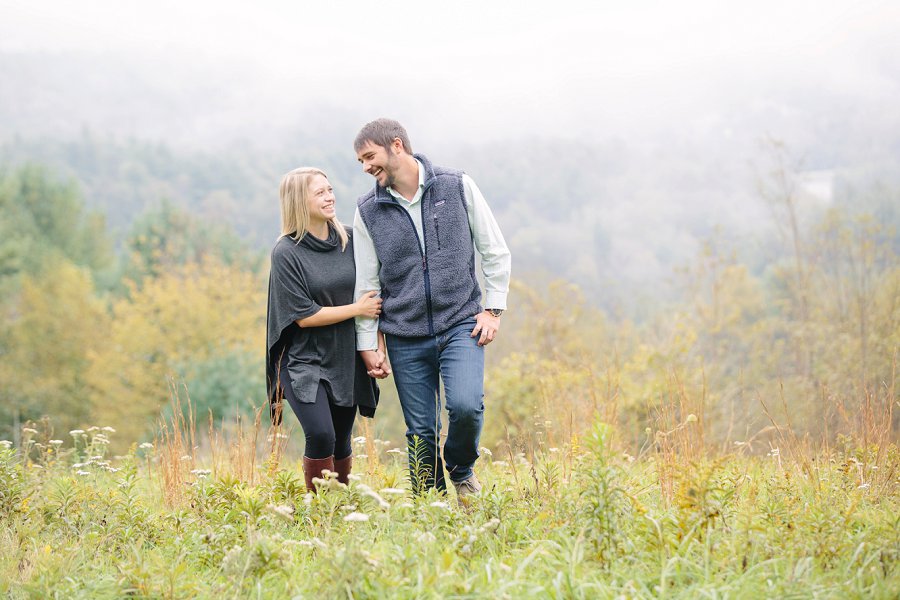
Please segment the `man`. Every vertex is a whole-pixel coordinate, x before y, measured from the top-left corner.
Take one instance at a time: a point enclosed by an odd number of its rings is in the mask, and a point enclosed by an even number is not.
[[[508,293],[511,258],[502,234],[482,194],[471,178],[462,172],[433,165],[423,154],[413,154],[409,138],[401,123],[388,119],[378,119],[363,126],[353,145],[364,171],[377,180],[374,189],[360,198],[354,220],[354,247],[357,273],[356,296],[375,289],[383,298],[381,320],[357,318],[357,347],[371,375],[385,378],[391,371],[376,340],[379,328],[384,334],[407,429],[410,472],[414,490],[418,493],[431,486],[445,491],[444,469],[438,448],[440,424],[440,381],[444,385],[449,428],[443,450],[443,461],[461,501],[482,488],[473,470],[483,423],[484,347],[496,338]],[[484,303],[475,272],[475,251],[480,255],[485,287]]]

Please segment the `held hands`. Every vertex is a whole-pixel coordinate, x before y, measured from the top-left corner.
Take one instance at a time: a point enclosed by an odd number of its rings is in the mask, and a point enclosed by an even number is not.
[[[377,291],[369,291],[362,294],[356,302],[355,304],[358,316],[372,318],[376,318],[380,315],[382,302],[382,298],[377,297]]]
[[[365,365],[368,375],[376,379],[384,379],[390,375],[392,371],[384,353],[383,349],[379,348],[378,350],[366,350],[360,351],[360,355]]]
[[[500,317],[496,317],[486,310],[476,315],[476,325],[471,333],[471,337],[475,337],[480,335],[478,342],[478,346],[484,346],[493,341],[500,327]]]

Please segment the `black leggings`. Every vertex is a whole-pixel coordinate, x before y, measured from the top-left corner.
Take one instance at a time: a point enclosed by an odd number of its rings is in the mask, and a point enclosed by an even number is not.
[[[333,456],[337,459],[344,459],[352,454],[351,442],[352,430],[356,413],[356,407],[346,407],[334,406],[329,400],[325,384],[320,380],[314,403],[300,403],[294,394],[286,368],[281,368],[280,373],[280,382],[286,399],[299,420],[305,436],[306,445],[304,455],[313,459],[321,459]]]

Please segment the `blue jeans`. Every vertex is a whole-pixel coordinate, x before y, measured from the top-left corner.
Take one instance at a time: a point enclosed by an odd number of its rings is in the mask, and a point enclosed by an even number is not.
[[[386,336],[387,347],[397,389],[406,424],[411,476],[414,490],[421,491],[423,486],[444,489],[443,470],[437,449],[440,432],[440,381],[443,381],[448,418],[448,430],[443,449],[443,458],[452,481],[461,482],[473,474],[472,468],[479,455],[478,448],[483,422],[484,350],[470,334],[476,323],[473,317],[436,336],[410,337]],[[415,466],[424,464],[431,472],[422,483]],[[414,447],[414,437],[421,439],[419,448]]]

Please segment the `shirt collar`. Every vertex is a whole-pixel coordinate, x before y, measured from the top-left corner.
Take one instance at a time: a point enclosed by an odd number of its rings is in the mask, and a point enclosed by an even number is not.
[[[418,189],[412,200],[407,200],[400,194],[391,187],[386,188],[389,193],[395,198],[409,204],[414,204],[421,198],[424,188],[425,170],[424,166],[420,160],[416,159],[418,167]]]

